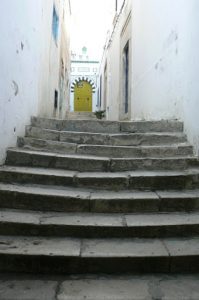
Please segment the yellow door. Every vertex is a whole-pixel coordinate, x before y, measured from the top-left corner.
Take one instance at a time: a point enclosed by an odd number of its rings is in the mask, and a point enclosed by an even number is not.
[[[81,111],[88,112],[92,112],[92,88],[91,84],[86,81],[80,81],[75,85],[74,92],[74,111],[81,112]]]

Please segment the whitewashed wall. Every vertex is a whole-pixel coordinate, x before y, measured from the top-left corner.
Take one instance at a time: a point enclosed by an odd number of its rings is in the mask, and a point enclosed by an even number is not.
[[[124,112],[124,99],[122,90],[123,76],[122,71],[123,73],[122,60],[123,50],[128,40],[129,40],[130,44],[130,53],[131,51],[132,30],[131,25],[131,0],[126,0],[124,7],[122,5],[124,1],[120,1],[120,6],[119,6],[122,11],[118,11],[113,24],[113,30],[108,36],[100,68],[100,74],[99,79],[102,75],[101,95],[102,109],[106,109],[106,118],[109,120],[127,119],[130,118],[130,113],[125,115]],[[107,64],[107,81],[104,77],[104,69]],[[131,81],[131,70],[130,72],[129,80]],[[129,94],[131,94],[131,90],[129,88]],[[103,93],[106,88],[107,92]],[[130,63],[130,71],[131,69],[131,61]],[[106,99],[104,98],[106,93]],[[129,107],[132,105],[129,103]]]
[[[5,151],[7,146],[15,146],[17,136],[23,134],[25,125],[29,123],[31,115],[37,115],[38,111],[38,85],[39,63],[39,35],[41,16],[38,16],[38,12],[41,12],[40,0],[35,0],[33,6],[29,6],[29,1],[25,0],[19,0],[15,1],[11,0],[6,0],[4,1],[0,1],[0,9],[1,13],[0,24],[0,105],[0,162],[2,162],[5,156]],[[38,23],[34,21],[38,19]]]
[[[58,87],[59,78],[60,54],[61,45],[56,50],[52,42],[52,26],[53,0],[44,1],[42,0],[2,0],[0,3],[0,10],[1,14],[0,23],[0,164],[4,162],[6,149],[8,147],[16,145],[17,136],[24,135],[25,125],[29,124],[31,115],[40,115],[53,116],[54,87]],[[57,1],[58,9],[62,12],[64,0]],[[52,90],[49,93],[49,86]]]
[[[103,59],[101,63],[101,75],[104,79],[104,67],[107,61],[108,78],[107,81],[107,119],[123,119],[121,103],[122,99],[121,90],[122,73],[119,64],[121,64],[121,49],[124,44],[122,40],[121,30],[132,4],[132,17],[131,30],[127,27],[124,35],[129,37],[131,44],[131,72],[130,77],[131,110],[128,118],[135,120],[150,120],[173,119],[183,120],[185,127],[185,131],[191,144],[193,144],[197,155],[199,151],[199,121],[198,117],[199,105],[199,86],[198,82],[199,62],[198,56],[199,42],[199,0],[126,0],[124,8],[118,24],[110,42],[104,53]],[[102,108],[105,102],[103,98],[104,84],[102,79]]]
[[[64,113],[69,105],[69,95],[65,90],[65,97],[66,95],[65,103],[63,103],[63,111],[55,110],[54,107],[54,95],[55,89],[60,92],[60,85],[59,87],[60,80],[61,58],[64,62],[64,67],[66,70],[65,86],[67,87],[67,91],[69,91],[70,62],[70,42],[69,33],[70,29],[69,6],[69,2],[62,0],[51,0],[45,1],[41,0],[42,4],[42,26],[40,46],[41,48],[41,61],[40,84],[40,97],[41,101],[39,101],[39,115],[44,116],[64,117]],[[54,39],[52,33],[52,18],[53,6],[54,4],[59,18],[59,30],[58,39],[56,43]]]
[[[133,21],[132,25],[133,47],[132,61],[133,65],[132,96],[132,119],[179,119],[185,122],[185,130],[191,143],[195,145],[196,154],[199,148],[199,122],[198,118],[199,104],[199,88],[198,81],[199,61],[198,57],[199,35],[199,0],[146,0],[133,0]]]

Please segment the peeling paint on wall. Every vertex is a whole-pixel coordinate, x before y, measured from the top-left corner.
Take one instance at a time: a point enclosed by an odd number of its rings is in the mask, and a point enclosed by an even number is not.
[[[22,41],[21,43],[21,48],[22,52],[24,48],[24,45]]]
[[[13,85],[14,95],[17,96],[19,92],[19,88],[17,83],[13,80],[12,83]]]

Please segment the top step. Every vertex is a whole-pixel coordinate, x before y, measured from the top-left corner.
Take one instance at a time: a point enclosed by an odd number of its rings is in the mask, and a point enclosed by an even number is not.
[[[95,120],[96,118],[96,117],[93,112],[67,112],[66,115],[66,119],[69,120],[84,120],[86,119],[91,120]]]
[[[114,121],[92,120],[69,120],[51,119],[36,117],[31,117],[31,126],[55,130],[74,131],[84,132],[107,133],[130,132],[134,133],[139,132],[183,132],[183,123],[178,121],[168,121],[164,120],[158,121],[134,121],[122,122]]]

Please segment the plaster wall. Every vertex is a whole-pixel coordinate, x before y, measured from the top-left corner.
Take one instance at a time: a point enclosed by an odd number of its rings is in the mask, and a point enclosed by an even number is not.
[[[15,146],[17,137],[24,134],[25,125],[29,123],[31,115],[37,115],[38,111],[38,87],[39,61],[39,42],[40,44],[39,34],[41,23],[41,0],[34,0],[34,5],[29,6],[29,1],[25,0],[19,0],[15,1],[11,0],[6,0],[4,1],[0,1],[0,9],[1,13],[0,24],[0,65],[1,63],[0,72],[0,163],[3,163],[7,146]]]
[[[40,0],[29,1],[25,0],[2,0],[0,3],[1,16],[0,21],[0,92],[0,165],[4,162],[7,147],[16,146],[17,136],[23,136],[25,127],[30,121],[31,115],[38,115],[52,117],[54,113],[54,92],[55,88],[59,90],[61,53],[65,52],[65,65],[69,64],[67,53],[69,58],[69,44],[64,46],[66,33],[59,34],[58,42],[56,46],[52,36],[52,28],[53,0],[44,1]],[[60,0],[56,0],[55,4],[60,16],[60,32],[64,25],[64,8],[66,11],[65,18],[67,18],[69,9],[65,6],[68,1]],[[68,67],[67,75],[69,78],[70,67]],[[66,47],[68,51],[60,51]]]
[[[131,0],[126,1],[122,11],[118,12],[119,14],[115,16],[113,26],[113,30],[108,36],[100,68],[101,83],[101,101],[102,103],[101,108],[106,110],[106,117],[108,120],[129,119],[131,111],[129,108],[129,115],[124,113],[124,106],[123,83],[123,66],[122,61],[123,51],[126,44],[129,40],[130,52],[131,56],[131,40],[132,36],[131,15]],[[129,107],[131,106],[131,86],[130,84],[129,93]],[[130,62],[129,82],[131,82],[131,60]],[[105,66],[107,66],[107,75],[104,74]],[[121,4],[119,8],[122,8]],[[104,77],[107,76],[107,79]],[[106,93],[103,91],[106,90]]]
[[[47,1],[42,1],[42,27],[43,29],[41,35],[41,63],[40,88],[39,115],[45,117],[51,116],[56,117],[64,117],[69,101],[68,89],[70,72],[70,47],[69,30],[70,32],[69,2],[62,0],[51,0]],[[53,5],[54,5],[59,18],[58,38],[56,42],[52,34],[52,19]],[[54,107],[54,98],[55,90],[57,90],[59,94],[57,110]],[[61,90],[61,75],[62,77],[62,85],[64,90]],[[62,61],[63,63],[63,70],[62,67]]]
[[[198,119],[199,103],[199,86],[197,82],[199,63],[198,57],[199,35],[199,2],[196,0],[160,0],[132,0],[133,6],[132,10],[133,14],[132,20],[132,34],[133,38],[132,43],[132,62],[133,66],[132,71],[132,119],[158,120],[161,119],[179,119],[185,122],[185,130],[191,143],[195,146],[196,153],[198,153],[199,145],[199,123]]]

